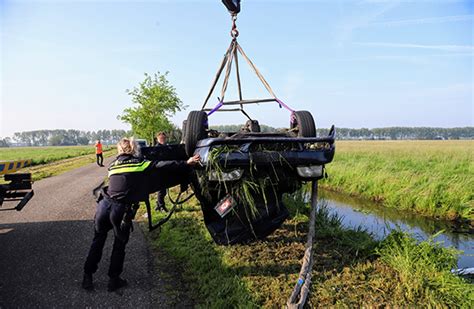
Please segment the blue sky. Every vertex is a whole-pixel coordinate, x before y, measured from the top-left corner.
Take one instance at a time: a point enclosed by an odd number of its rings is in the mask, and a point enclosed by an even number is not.
[[[473,57],[474,1],[272,1],[244,0],[237,24],[240,32],[239,41],[244,50],[262,72],[279,98],[293,108],[312,111],[318,127],[328,127],[332,124],[341,127],[430,126],[450,127],[474,125],[473,80]],[[195,1],[0,1],[0,96],[0,136],[10,136],[17,131],[58,128],[87,130],[129,128],[115,117],[132,104],[124,89],[133,88],[143,79],[143,72],[170,71],[169,78],[187,108],[172,119],[179,126],[190,110],[200,109],[222,57],[230,41],[230,17],[219,0]],[[260,105],[249,109],[249,113],[261,123],[279,127],[287,126],[289,119],[289,112],[274,105]],[[266,91],[241,59],[244,98],[267,97]],[[219,113],[211,116],[210,124],[242,123],[245,119],[239,114]],[[236,98],[236,89],[232,79],[227,98]],[[217,103],[217,92],[210,105]]]

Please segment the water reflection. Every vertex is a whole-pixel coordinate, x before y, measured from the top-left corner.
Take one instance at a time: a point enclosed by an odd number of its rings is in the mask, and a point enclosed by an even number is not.
[[[474,267],[474,235],[468,226],[462,226],[453,224],[449,222],[436,220],[419,216],[405,211],[382,207],[375,203],[365,200],[357,199],[332,192],[320,190],[320,199],[327,201],[327,205],[331,212],[336,213],[343,217],[343,225],[351,228],[361,226],[374,235],[375,238],[381,239],[387,235],[392,229],[399,228],[405,231],[412,233],[417,239],[424,240],[430,236],[442,230],[446,231],[434,239],[443,243],[444,247],[453,247],[464,252],[458,259],[458,267],[462,268],[469,267]]]

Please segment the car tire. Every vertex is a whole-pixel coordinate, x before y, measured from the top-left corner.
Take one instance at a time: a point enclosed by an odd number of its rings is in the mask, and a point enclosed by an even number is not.
[[[294,114],[294,118],[292,123],[291,124],[291,129],[293,129],[297,128],[298,133],[298,137],[316,137],[316,128],[314,120],[310,112],[306,111],[295,111]]]
[[[261,132],[261,129],[258,121],[256,120],[248,120],[246,124],[246,125],[250,130],[250,132],[258,133]]]
[[[185,143],[185,149],[188,156],[192,156],[199,140],[205,139],[207,133],[206,131],[208,128],[208,118],[206,113],[202,111],[191,111],[188,116],[186,122],[186,126],[184,139]]]

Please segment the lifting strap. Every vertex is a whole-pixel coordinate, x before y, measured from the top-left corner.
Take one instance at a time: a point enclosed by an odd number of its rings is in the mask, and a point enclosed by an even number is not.
[[[239,33],[236,26],[237,15],[232,13],[232,26],[231,33],[232,41],[225,53],[224,57],[219,66],[215,77],[212,83],[209,91],[200,110],[208,112],[208,116],[218,111],[241,111],[248,119],[252,120],[250,116],[244,111],[244,105],[249,104],[276,102],[281,109],[283,107],[293,114],[294,110],[280,100],[276,95],[269,84],[255,65],[244,52],[237,40]],[[239,53],[247,62],[259,79],[271,97],[266,99],[257,99],[245,100],[243,99],[238,58],[238,57]],[[235,101],[225,101],[225,97],[232,69],[232,64],[235,63],[235,67],[239,100]],[[209,100],[212,95],[221,76],[225,68],[225,71],[219,100],[216,106],[212,108],[206,108]],[[222,106],[238,105],[240,108],[226,109],[221,109]]]

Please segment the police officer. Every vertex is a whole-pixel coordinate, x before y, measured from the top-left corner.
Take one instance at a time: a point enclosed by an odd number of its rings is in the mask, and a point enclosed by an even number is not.
[[[125,255],[125,248],[128,241],[133,219],[138,206],[138,202],[147,199],[149,193],[165,188],[171,187],[179,184],[188,185],[191,170],[191,166],[195,165],[200,159],[198,155],[190,158],[186,161],[148,161],[139,157],[137,144],[132,140],[124,138],[117,144],[118,154],[117,159],[111,165],[108,172],[109,178],[109,186],[103,189],[101,193],[101,198],[97,206],[94,222],[94,237],[84,267],[84,274],[82,287],[87,290],[94,290],[92,274],[97,271],[108,231],[114,229],[114,240],[108,276],[109,276],[108,291],[114,291],[127,285],[127,281],[120,277],[122,272]]]

